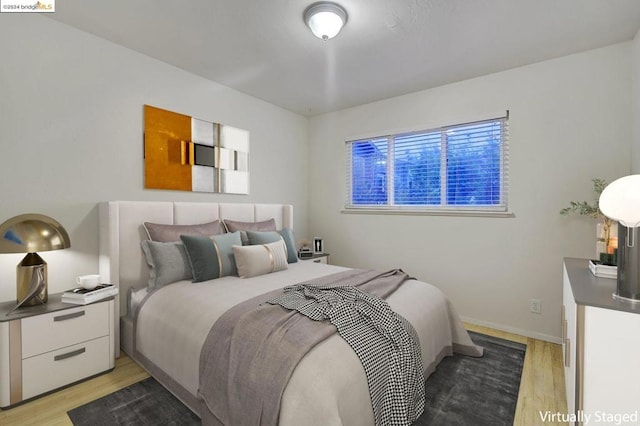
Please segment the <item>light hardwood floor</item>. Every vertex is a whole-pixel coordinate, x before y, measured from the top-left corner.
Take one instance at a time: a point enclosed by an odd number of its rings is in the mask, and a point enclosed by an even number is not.
[[[469,330],[488,335],[525,344],[527,345],[514,421],[514,425],[521,426],[533,426],[543,424],[540,412],[550,411],[554,413],[567,413],[566,396],[564,378],[564,367],[561,345],[526,337],[489,328],[465,323],[465,327]],[[565,423],[544,422],[545,426],[565,424]]]
[[[464,324],[469,330],[526,344],[527,348],[515,416],[514,426],[530,426],[542,424],[539,411],[567,413],[561,347],[562,346],[542,341],[471,324]],[[73,425],[66,414],[69,410],[128,386],[148,377],[147,373],[123,353],[116,361],[116,368],[111,372],[32,401],[8,410],[0,411],[0,425],[36,426]],[[544,423],[547,426],[555,423]]]

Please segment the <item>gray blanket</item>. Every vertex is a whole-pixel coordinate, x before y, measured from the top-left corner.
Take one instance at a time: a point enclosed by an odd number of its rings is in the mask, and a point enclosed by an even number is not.
[[[347,281],[339,286],[323,286],[314,284],[300,284],[286,287],[283,294],[267,302],[295,310],[316,321],[328,320],[336,327],[339,334],[351,347],[358,357],[365,371],[376,425],[381,426],[409,426],[422,414],[425,402],[425,381],[419,341],[414,328],[405,318],[393,311],[385,301],[378,297],[352,286]]]
[[[295,311],[288,311],[279,306],[263,303],[282,293],[280,289],[241,303],[232,308],[216,321],[205,342],[200,356],[200,394],[206,409],[202,414],[203,424],[242,425],[277,425],[278,421],[281,398],[290,377],[298,363],[313,347],[336,332],[336,327],[328,322],[316,322]],[[312,281],[314,285],[331,285],[338,286],[348,281],[362,290],[383,298],[387,297],[408,278],[407,274],[399,270],[383,272],[355,270],[350,270]]]

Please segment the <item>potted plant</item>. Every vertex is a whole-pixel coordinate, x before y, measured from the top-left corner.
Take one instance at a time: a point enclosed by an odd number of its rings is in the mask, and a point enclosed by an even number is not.
[[[592,217],[598,220],[597,233],[597,239],[596,249],[598,256],[601,253],[610,254],[610,247],[617,247],[617,235],[614,237],[617,233],[614,227],[615,221],[609,218],[602,213],[599,207],[599,196],[607,185],[606,180],[599,178],[592,179],[595,198],[591,204],[586,201],[577,202],[572,200],[569,206],[560,210],[560,214],[566,216],[572,213]]]

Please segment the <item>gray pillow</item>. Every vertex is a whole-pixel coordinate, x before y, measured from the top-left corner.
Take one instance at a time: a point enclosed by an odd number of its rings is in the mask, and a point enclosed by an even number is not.
[[[205,281],[230,275],[237,275],[236,264],[232,249],[232,245],[241,245],[241,241],[239,232],[234,232],[210,237],[187,235],[183,235],[180,237],[185,247],[193,275],[193,282],[198,282]]]
[[[148,287],[150,291],[175,282],[192,279],[192,272],[188,257],[183,244],[178,242],[171,242],[169,243],[144,240],[141,243],[142,250],[145,256],[146,262],[149,267],[149,278]]]
[[[214,220],[216,221],[201,224],[187,225],[178,225],[160,224],[144,222],[143,225],[150,240],[161,242],[169,242],[180,241],[180,235],[197,235],[210,236],[222,234],[223,229],[222,228],[219,220]]]
[[[258,231],[276,231],[276,225],[275,220],[276,219],[272,218],[267,220],[258,222],[243,222],[224,219],[223,221],[228,233],[229,232],[233,232],[240,231],[241,235],[242,245],[246,245],[249,244],[248,239],[246,232],[247,230]]]
[[[264,232],[247,230],[246,232],[249,244],[250,245],[265,244],[282,240],[284,241],[285,245],[288,263],[294,263],[298,261],[297,253],[295,243],[294,235],[292,230],[288,228],[285,228],[281,230]]]

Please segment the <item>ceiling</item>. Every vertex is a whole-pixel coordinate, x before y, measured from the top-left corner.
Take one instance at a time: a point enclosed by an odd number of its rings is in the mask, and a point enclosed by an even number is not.
[[[326,41],[315,38],[302,20],[303,10],[315,0],[111,0],[105,1],[65,0],[57,3],[55,13],[46,16],[297,113],[308,116],[345,108],[620,42],[631,40],[640,26],[640,0],[337,0],[348,12],[348,23],[336,38]]]

